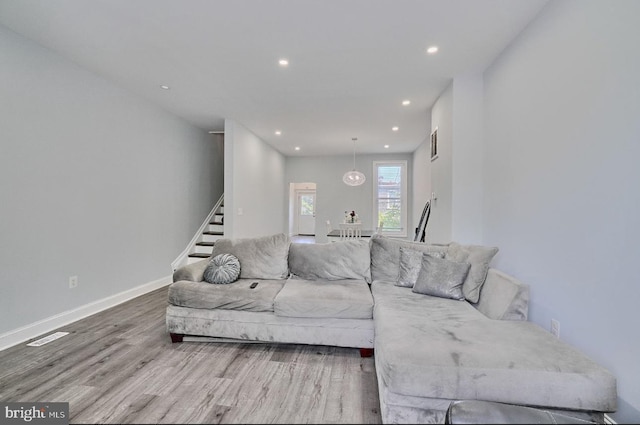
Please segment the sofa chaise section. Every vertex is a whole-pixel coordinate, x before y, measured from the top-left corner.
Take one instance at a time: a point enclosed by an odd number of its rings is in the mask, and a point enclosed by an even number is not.
[[[384,401],[383,414],[387,423],[422,421],[423,417],[404,417],[408,411],[440,420],[446,411],[441,410],[454,400],[481,400],[568,410],[601,412],[615,410],[615,378],[606,370],[567,344],[554,338],[538,326],[530,322],[494,320],[485,317],[466,302],[420,295],[389,284],[374,282],[373,292],[376,303],[375,314],[375,352],[376,368]]]
[[[616,379],[611,373],[571,346],[557,339],[537,325],[527,322],[529,287],[511,276],[489,267],[491,247],[451,245],[424,245],[375,236],[371,242],[375,335],[375,360],[383,423],[442,423],[450,403],[455,400],[477,400],[534,406],[568,413],[573,417],[601,422],[605,412],[616,411]],[[410,288],[397,286],[397,274],[401,268],[401,248],[422,251],[424,255],[444,252],[446,257],[464,257],[465,251],[474,273],[474,291],[468,292],[474,301],[444,298],[416,293]]]

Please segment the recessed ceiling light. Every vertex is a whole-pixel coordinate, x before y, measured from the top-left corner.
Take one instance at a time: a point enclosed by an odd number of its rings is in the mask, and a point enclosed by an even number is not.
[[[398,131],[399,129],[399,127],[395,126],[393,128],[392,126],[392,131]]]
[[[387,143],[385,146],[384,144],[384,148],[387,149],[390,147]]]
[[[289,61],[288,60],[283,58],[279,60],[279,65],[283,67],[285,67],[289,65]]]
[[[282,134],[280,130],[276,130],[275,133],[275,135],[281,135]]]
[[[427,48],[427,53],[432,54],[436,54],[434,53],[438,52],[438,47],[436,46],[431,46]]]
[[[402,103],[403,106],[406,106],[410,104],[412,102],[409,100],[403,100]]]
[[[165,90],[169,90],[170,88],[169,86],[165,85],[160,85],[160,89],[161,88]]]
[[[296,146],[294,149],[297,151],[301,150],[300,149],[300,147]]]

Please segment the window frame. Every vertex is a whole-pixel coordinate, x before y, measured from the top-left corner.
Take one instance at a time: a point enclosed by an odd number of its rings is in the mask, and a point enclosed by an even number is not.
[[[377,229],[379,225],[379,189],[378,184],[379,168],[382,166],[401,166],[401,194],[400,198],[401,212],[401,229],[398,231],[391,231],[386,229],[384,224],[380,234],[391,237],[408,237],[408,185],[407,176],[408,160],[387,160],[385,161],[373,161],[373,210],[374,229]]]

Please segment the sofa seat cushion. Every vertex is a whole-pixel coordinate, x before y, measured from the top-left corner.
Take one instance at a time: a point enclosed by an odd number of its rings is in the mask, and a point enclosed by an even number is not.
[[[374,298],[375,347],[377,370],[390,392],[410,396],[443,399],[471,399],[582,410],[613,411],[616,406],[616,380],[609,372],[569,345],[557,339],[537,325],[529,322],[504,321],[488,319],[466,302],[420,295],[399,287],[373,281],[372,290]]]
[[[168,300],[170,304],[178,306],[202,309],[219,309],[238,310],[262,312],[274,310],[274,300],[276,296],[284,286],[285,280],[240,279],[235,282],[225,285],[218,285],[205,282],[180,281],[172,283],[169,287]],[[250,288],[251,282],[260,282],[254,289]]]
[[[351,279],[330,281],[326,280],[306,280],[290,278],[276,297],[274,304],[274,311],[276,315],[290,317],[324,318],[363,319],[371,319],[373,312],[373,299],[368,285],[365,280]]]

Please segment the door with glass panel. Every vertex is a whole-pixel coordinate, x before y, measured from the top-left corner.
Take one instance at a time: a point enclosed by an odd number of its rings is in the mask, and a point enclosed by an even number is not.
[[[297,194],[297,209],[298,235],[315,235],[316,219],[316,195],[315,191],[299,191]]]

